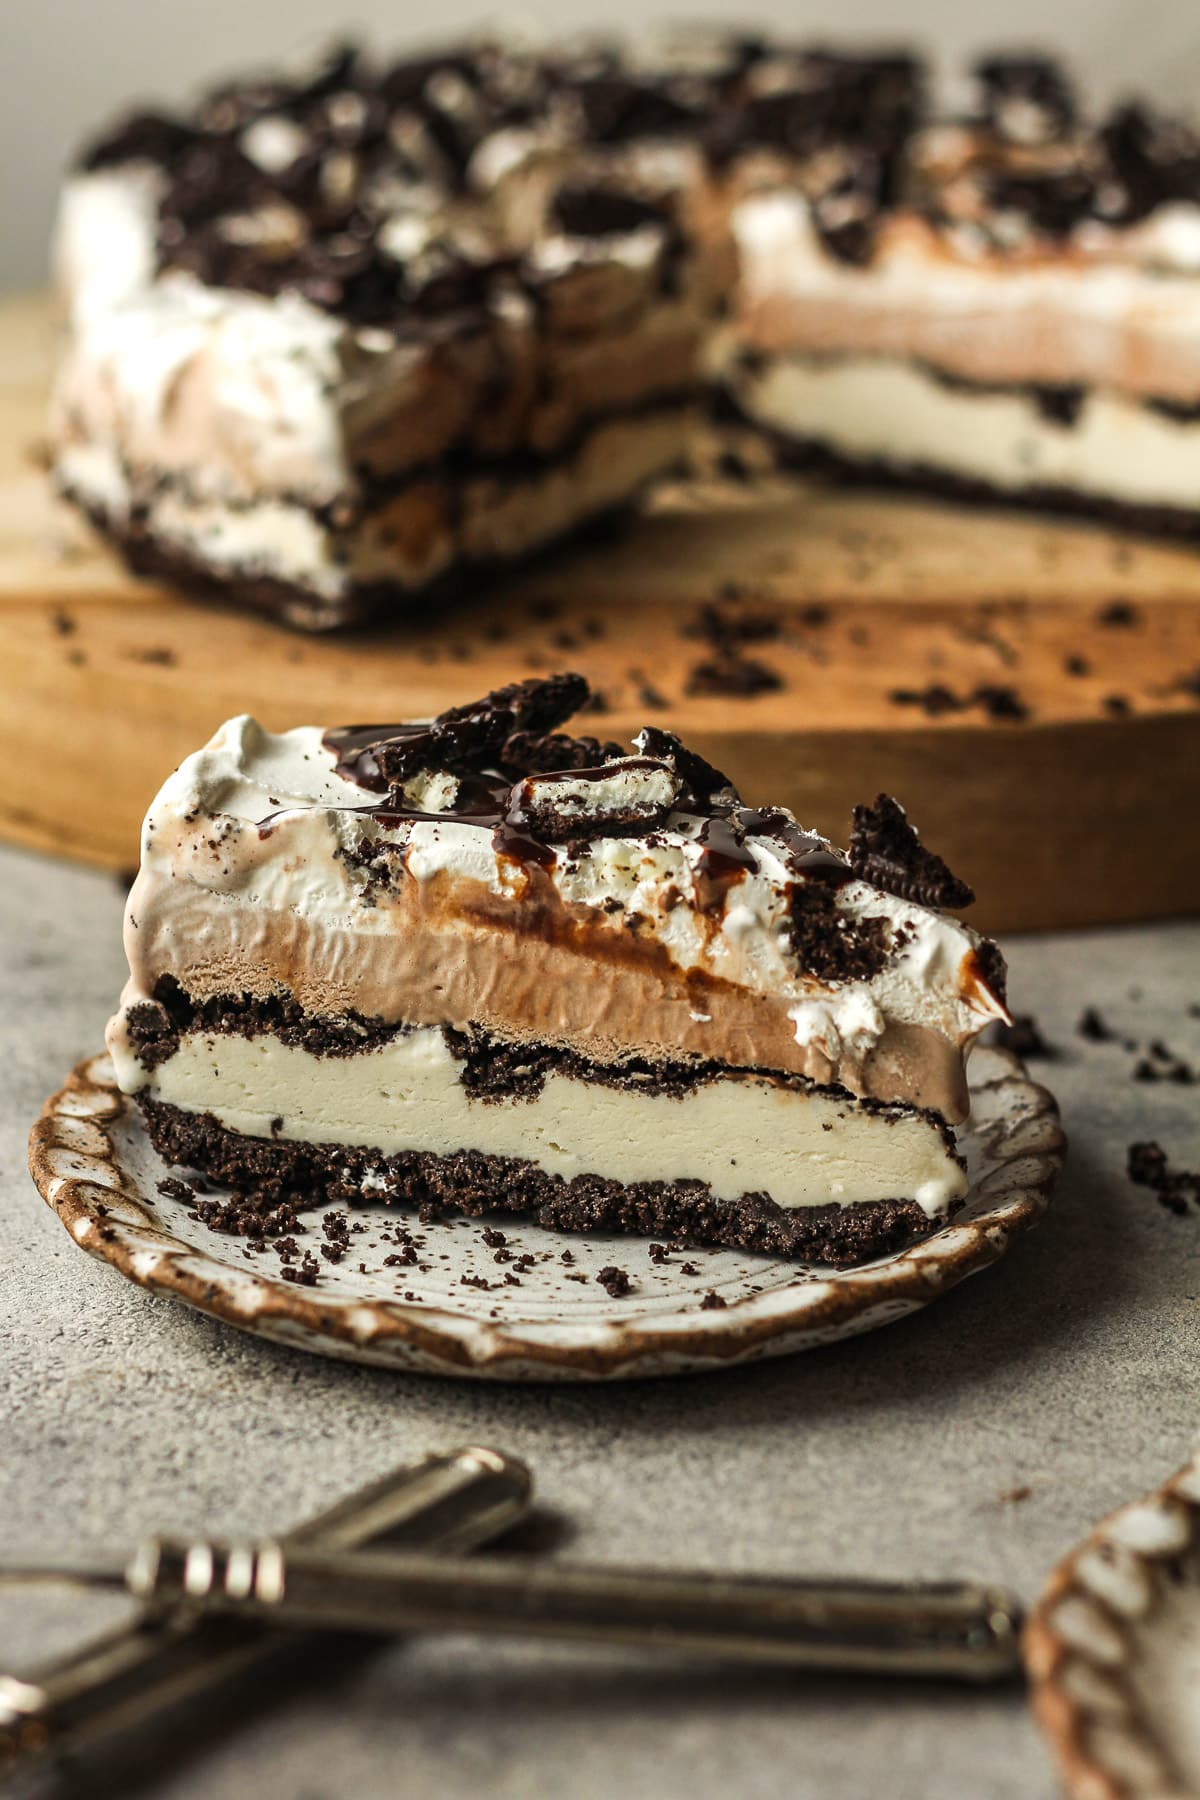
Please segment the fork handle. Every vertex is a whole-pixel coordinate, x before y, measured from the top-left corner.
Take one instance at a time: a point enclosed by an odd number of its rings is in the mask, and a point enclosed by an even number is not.
[[[129,1587],[140,1596],[295,1628],[348,1629],[360,1632],[464,1631],[605,1643],[803,1669],[985,1681],[1011,1676],[1018,1668],[1019,1608],[1001,1591],[969,1584],[887,1584],[593,1567],[510,1558],[435,1558],[385,1551],[345,1554],[274,1544],[222,1544],[158,1538],[141,1547],[129,1569]]]

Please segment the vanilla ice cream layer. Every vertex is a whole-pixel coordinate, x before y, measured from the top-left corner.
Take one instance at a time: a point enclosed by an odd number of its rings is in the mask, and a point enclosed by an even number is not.
[[[924,220],[904,215],[888,220],[871,261],[860,266],[831,257],[821,245],[802,195],[782,190],[751,195],[732,208],[732,227],[739,255],[738,334],[742,342],[768,352],[857,355],[926,362],[982,384],[1074,384],[1189,402],[1200,399],[1200,293],[1193,263],[1181,261],[1178,242],[1187,224],[1192,257],[1200,241],[1200,208],[1187,207],[1188,219],[1147,220],[1138,230],[1139,261],[1126,260],[1110,233],[1095,247],[1076,241],[1036,260],[958,255]]]
[[[63,445],[55,471],[62,490],[120,536],[136,515],[136,532],[216,578],[273,578],[317,599],[334,602],[357,588],[378,584],[417,590],[459,562],[491,563],[523,555],[621,502],[651,478],[683,460],[694,420],[692,408],[671,404],[625,417],[597,421],[581,442],[560,461],[517,475],[483,473],[450,486],[444,481],[421,481],[388,497],[350,526],[336,529],[302,503],[268,496],[235,504],[155,481],[133,484],[123,461],[111,444],[97,441]],[[298,600],[297,617],[312,623],[308,609]]]
[[[740,406],[753,421],[798,442],[819,444],[852,462],[886,462],[901,468],[941,471],[1013,493],[1032,488],[1060,488],[1128,504],[1195,509],[1200,492],[1200,432],[1193,426],[1112,391],[1087,393],[1070,421],[1048,417],[1030,392],[949,385],[926,367],[882,357],[813,357],[783,353],[739,368],[727,378]]]
[[[941,1215],[966,1192],[966,1178],[935,1121],[916,1113],[876,1111],[847,1098],[749,1076],[715,1078],[679,1096],[632,1091],[552,1073],[535,1099],[473,1100],[461,1084],[459,1066],[438,1029],[410,1032],[376,1049],[345,1057],[320,1057],[272,1038],[192,1034],[150,1076],[115,1037],[114,1053],[122,1086],[191,1112],[211,1113],[222,1126],[245,1135],[376,1151],[382,1158],[413,1151],[449,1156],[461,1150],[523,1160],[564,1181],[587,1174],[622,1183],[702,1181],[717,1201],[735,1202],[747,1195],[766,1196],[783,1209],[912,1197],[930,1217]]]
[[[275,735],[245,716],[230,723],[168,779],[145,820],[141,868],[126,914],[127,1007],[151,998],[159,978],[170,974],[196,1001],[222,994],[290,994],[315,1015],[353,1011],[390,1021],[465,1024],[569,1046],[606,1061],[635,1050],[796,1073],[873,1097],[931,1108],[954,1123],[967,1115],[964,1047],[1004,1009],[981,975],[978,935],[955,918],[850,879],[835,890],[849,929],[859,920],[883,920],[892,946],[870,977],[821,981],[799,964],[789,942],[788,910],[795,883],[778,841],[750,834],[745,842],[755,864],[713,908],[702,875],[701,819],[675,812],[647,838],[599,836],[573,851],[548,849],[545,868],[513,861],[498,848],[490,825],[435,815],[388,825],[370,816],[371,794],[339,775],[318,726]]]

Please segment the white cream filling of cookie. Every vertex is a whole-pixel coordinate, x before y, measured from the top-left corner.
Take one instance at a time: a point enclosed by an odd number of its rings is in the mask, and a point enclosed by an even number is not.
[[[346,1056],[317,1056],[268,1036],[188,1035],[174,1054],[149,1074],[133,1055],[122,1026],[111,1033],[110,1045],[121,1086],[193,1112],[211,1112],[224,1127],[242,1134],[379,1151],[382,1157],[413,1150],[447,1156],[463,1150],[530,1161],[547,1173],[567,1180],[588,1174],[623,1183],[705,1181],[718,1201],[733,1202],[748,1194],[764,1194],[784,1209],[912,1197],[931,1218],[966,1192],[966,1179],[934,1124],[918,1113],[883,1114],[845,1097],[750,1076],[720,1077],[677,1097],[632,1091],[552,1073],[535,1100],[472,1100],[460,1082],[460,1067],[437,1028],[415,1030],[375,1049]]]
[[[1046,417],[1030,393],[948,384],[920,365],[880,357],[780,355],[754,368],[741,367],[730,379],[741,406],[754,421],[797,440],[818,442],[854,461],[884,460],[900,466],[919,466],[979,480],[1011,493],[1031,487],[1058,487],[1129,503],[1195,508],[1200,491],[1200,433],[1190,421],[1177,421],[1137,401],[1099,390],[1086,394],[1076,417],[1070,423]]]

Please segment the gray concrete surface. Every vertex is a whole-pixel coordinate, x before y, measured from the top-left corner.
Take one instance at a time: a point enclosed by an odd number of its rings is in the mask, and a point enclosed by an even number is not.
[[[1060,1095],[1073,1144],[1067,1180],[1047,1222],[1006,1261],[915,1319],[838,1348],[729,1375],[588,1391],[450,1385],[331,1364],[261,1344],[138,1291],[79,1253],[25,1176],[25,1132],[43,1097],[78,1058],[94,1049],[121,978],[119,890],[111,880],[4,851],[0,856],[0,1026],[7,1077],[0,1102],[0,1358],[0,1554],[119,1540],[165,1525],[226,1531],[279,1527],[408,1454],[474,1437],[510,1447],[531,1461],[561,1546],[586,1557],[897,1575],[976,1575],[1009,1583],[1031,1598],[1054,1560],[1102,1513],[1158,1481],[1182,1460],[1196,1439],[1200,1217],[1171,1218],[1122,1174],[1129,1139],[1151,1135],[1193,1167],[1200,1150],[1196,1089],[1132,1082],[1133,1057],[1118,1045],[1084,1044],[1072,1027],[1085,1003],[1099,1004],[1123,1033],[1200,1054],[1200,925],[1015,941],[1010,947],[1016,1003],[1035,1010],[1063,1056],[1043,1069]],[[562,1796],[565,1800],[708,1799],[1046,1800],[1055,1784],[1019,1692],[981,1694],[687,1673],[628,1658],[446,1642],[329,1663],[303,1692],[242,1695],[157,1742],[81,1772],[79,1791],[204,1800],[221,1797]],[[25,1594],[0,1603],[0,1664],[20,1668],[100,1619],[94,1604]]]

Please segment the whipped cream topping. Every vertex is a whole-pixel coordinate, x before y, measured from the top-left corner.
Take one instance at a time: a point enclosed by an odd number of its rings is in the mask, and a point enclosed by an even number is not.
[[[334,501],[352,479],[347,439],[353,427],[410,402],[419,359],[413,348],[376,333],[355,333],[296,294],[267,297],[212,288],[181,272],[154,278],[154,217],[145,202],[145,172],[124,170],[80,176],[68,186],[59,231],[57,263],[67,276],[74,317],[72,338],[55,391],[53,429],[67,446],[77,438],[117,447],[127,465],[177,476],[192,496],[250,503],[268,492],[319,507]],[[116,238],[111,266],[98,254],[123,189],[128,232]]]
[[[888,938],[881,964],[867,977],[824,980],[805,967],[788,934],[789,905],[797,879],[780,838],[749,831],[744,842],[745,867],[714,906],[702,817],[677,811],[639,835],[598,835],[582,843],[539,845],[536,871],[507,851],[493,826],[439,813],[460,800],[451,772],[435,773],[408,794],[426,817],[373,816],[381,798],[339,774],[320,727],[303,727],[275,735],[246,715],[228,723],[169,778],[146,816],[141,871],[130,897],[125,939],[133,975],[124,1003],[146,998],[161,967],[185,968],[215,954],[200,922],[209,907],[217,937],[239,914],[267,922],[259,931],[324,933],[331,965],[345,956],[347,939],[381,945],[405,929],[408,887],[462,895],[462,905],[520,909],[534,882],[546,883],[567,915],[586,919],[592,943],[656,948],[676,971],[783,1006],[795,1044],[846,1080],[897,1033],[933,1037],[958,1054],[990,1020],[1007,1016],[980,971],[978,934],[949,914],[901,899],[845,872],[834,899],[849,928],[868,920]],[[705,1002],[693,1005],[689,1051],[716,1053],[722,1024]],[[379,886],[378,858],[399,874]],[[954,1117],[956,1101],[948,1095],[941,1110]]]
[[[153,163],[139,162],[69,178],[60,199],[52,257],[56,280],[67,301],[73,325],[78,329],[91,315],[104,313],[148,288],[156,271],[157,208],[165,176]]]

